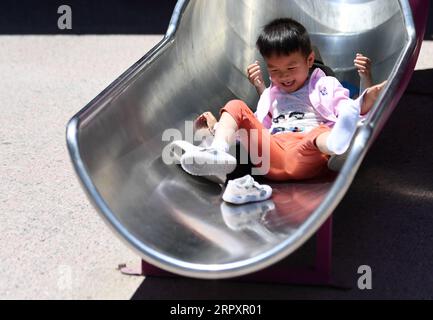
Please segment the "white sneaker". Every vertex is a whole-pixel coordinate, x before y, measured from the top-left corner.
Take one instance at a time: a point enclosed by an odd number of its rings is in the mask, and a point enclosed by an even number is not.
[[[174,141],[168,145],[169,151],[171,155],[174,159],[176,164],[181,164],[181,159],[184,154],[190,152],[196,152],[203,149],[202,147],[196,146],[186,141],[178,140]],[[226,180],[226,174],[222,174],[220,175],[217,174],[213,175],[207,175],[203,177],[215,183],[220,184],[224,184]],[[188,170],[187,172],[191,174]]]
[[[223,195],[223,200],[229,203],[236,204],[242,204],[250,202],[264,201],[270,198],[272,194],[272,188],[267,185],[261,185],[255,181],[249,174],[244,177],[229,181]]]
[[[339,172],[343,166],[346,160],[348,155],[353,147],[353,143],[351,143],[349,147],[344,153],[340,155],[336,155],[336,154],[331,156],[328,161],[328,168],[332,171]],[[358,122],[357,126],[357,130],[354,136],[359,132],[360,128],[364,125],[366,119],[362,119]]]
[[[180,164],[180,160],[183,154],[190,151],[197,150],[199,149],[199,147],[192,144],[187,141],[179,140],[177,140],[172,142],[167,146],[171,156],[172,156],[177,164]]]
[[[224,177],[235,170],[237,163],[236,158],[228,153],[212,148],[200,148],[198,149],[185,152],[182,156],[180,160],[182,168],[188,173],[192,175],[206,177],[211,176]]]

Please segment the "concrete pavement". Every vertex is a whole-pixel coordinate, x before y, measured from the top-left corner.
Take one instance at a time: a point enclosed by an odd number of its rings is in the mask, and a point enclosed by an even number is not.
[[[160,40],[163,36],[0,36],[0,101],[1,105],[0,134],[0,298],[13,299],[19,298],[28,299],[84,299],[111,298],[128,299],[143,278],[125,277],[115,269],[120,263],[139,264],[139,259],[109,231],[88,201],[74,174],[65,143],[65,126],[69,119]]]

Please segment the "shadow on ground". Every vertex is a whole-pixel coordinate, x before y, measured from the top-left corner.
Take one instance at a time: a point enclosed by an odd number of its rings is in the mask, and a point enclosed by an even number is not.
[[[433,145],[429,142],[433,134],[433,69],[416,71],[402,99],[377,140],[365,159],[349,191],[334,213],[334,226],[333,271],[335,279],[348,286],[345,290],[335,288],[249,283],[232,280],[208,281],[183,278],[158,278],[150,277],[145,279],[131,299],[404,299],[433,299],[433,293],[433,230]],[[368,265],[372,268],[373,280],[373,289],[361,291],[357,287],[358,276],[357,271],[360,265]],[[298,251],[310,250],[309,242]]]

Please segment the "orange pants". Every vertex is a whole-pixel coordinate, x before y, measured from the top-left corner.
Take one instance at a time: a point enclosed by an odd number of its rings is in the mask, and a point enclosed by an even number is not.
[[[275,135],[271,135],[268,129],[263,126],[255,116],[248,106],[242,100],[232,100],[221,109],[220,113],[227,112],[233,117],[237,124],[239,129],[245,129],[248,133],[247,137],[248,141],[241,137],[241,142],[248,151],[250,146],[256,146],[257,150],[265,150],[266,148],[262,149],[263,139],[267,140],[270,146],[269,165],[269,169],[265,176],[270,179],[278,181],[289,180],[297,180],[308,179],[318,177],[328,173],[327,162],[329,157],[321,152],[315,144],[315,139],[321,134],[331,130],[327,125],[321,125],[307,133],[297,132],[288,132]],[[251,129],[256,129],[258,134],[253,135],[249,134]]]

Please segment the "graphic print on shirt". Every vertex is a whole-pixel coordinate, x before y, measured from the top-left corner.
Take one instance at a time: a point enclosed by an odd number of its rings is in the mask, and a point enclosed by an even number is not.
[[[299,126],[290,126],[290,124],[295,122],[292,120],[300,120],[304,119],[306,113],[298,111],[293,111],[295,112],[291,112],[288,116],[288,119],[286,119],[287,115],[283,114],[278,115],[276,118],[273,118],[273,122],[275,125],[272,130],[271,134],[273,134],[286,131],[297,132],[301,132],[305,131],[305,127]],[[293,118],[295,119],[290,119]]]
[[[290,94],[279,90],[277,87],[272,87],[271,92],[272,118],[272,124],[270,130],[272,135],[285,132],[308,132],[319,125],[324,119],[316,112],[311,104],[308,94],[308,80],[305,85],[297,91]]]

